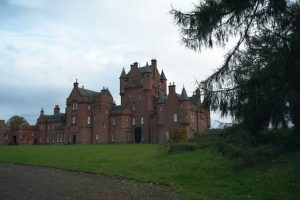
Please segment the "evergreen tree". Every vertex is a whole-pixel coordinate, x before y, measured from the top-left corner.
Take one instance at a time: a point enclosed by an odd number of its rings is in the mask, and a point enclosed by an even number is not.
[[[236,44],[226,55],[223,65],[213,74],[199,84],[204,92],[204,104],[214,110],[221,111],[222,116],[231,115],[238,122],[243,124],[255,134],[272,123],[274,127],[281,126],[286,127],[290,119],[298,129],[300,125],[300,1],[277,0],[205,0],[194,6],[194,10],[186,13],[173,9],[171,11],[176,23],[181,29],[182,41],[185,46],[197,51],[204,47],[212,48],[216,45],[223,46],[233,37],[239,38]]]

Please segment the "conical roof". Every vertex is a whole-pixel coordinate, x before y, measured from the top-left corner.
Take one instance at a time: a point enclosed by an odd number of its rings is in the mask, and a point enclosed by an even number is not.
[[[158,104],[164,104],[165,102],[165,98],[164,94],[162,90],[160,90],[158,97]]]
[[[163,70],[162,70],[160,78],[160,80],[167,80]]]
[[[124,67],[120,76],[120,78],[126,78],[127,77]]]
[[[189,101],[189,99],[186,92],[185,88],[183,87],[179,100],[182,101]]]

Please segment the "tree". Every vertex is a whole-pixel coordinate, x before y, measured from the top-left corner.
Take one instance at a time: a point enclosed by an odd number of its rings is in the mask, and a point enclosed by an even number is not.
[[[194,50],[199,51],[204,47],[212,48],[216,45],[223,46],[233,37],[239,38],[236,44],[226,55],[223,65],[213,74],[199,84],[204,93],[204,105],[215,111],[220,111],[222,116],[231,115],[237,122],[245,124],[253,133],[257,133],[271,122],[274,127],[287,126],[287,121],[291,120],[298,129],[300,125],[300,6],[299,1],[279,0],[205,0],[194,6],[194,10],[186,13],[174,9],[170,10],[176,23],[181,29],[182,41],[185,46]]]
[[[29,124],[24,117],[18,116],[19,115],[15,115],[10,118],[9,119],[6,123],[7,125],[11,127],[13,126],[28,125],[29,125]]]

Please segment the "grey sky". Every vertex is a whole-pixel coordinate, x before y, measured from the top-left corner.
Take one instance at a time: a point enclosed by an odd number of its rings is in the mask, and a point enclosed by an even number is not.
[[[54,105],[58,104],[64,111],[66,99],[73,87],[73,83],[77,77],[80,86],[84,85],[88,89],[99,91],[104,86],[109,88],[116,102],[120,103],[119,92],[119,76],[124,66],[127,73],[131,64],[136,61],[143,65],[155,57],[158,61],[159,70],[163,69],[169,82],[174,82],[177,86],[177,92],[180,92],[184,84],[189,96],[196,87],[195,81],[204,79],[212,73],[214,69],[218,68],[223,60],[224,50],[220,49],[208,50],[203,50],[200,54],[185,48],[180,42],[179,28],[174,25],[172,17],[169,13],[171,6],[185,10],[193,8],[193,0],[91,0],[0,0],[0,119],[6,119],[15,114],[22,115],[33,125],[36,121],[42,106],[47,114],[52,113]],[[218,117],[213,114],[213,121]]]

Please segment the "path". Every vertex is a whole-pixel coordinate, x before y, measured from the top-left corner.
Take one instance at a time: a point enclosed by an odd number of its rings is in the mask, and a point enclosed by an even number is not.
[[[0,200],[18,200],[22,199],[39,200],[63,199],[66,200],[87,199],[92,200],[96,199],[111,200],[153,200],[183,200],[179,196],[171,192],[169,187],[155,185],[147,183],[141,183],[130,180],[100,176],[89,174],[49,168],[10,164],[0,164]]]

